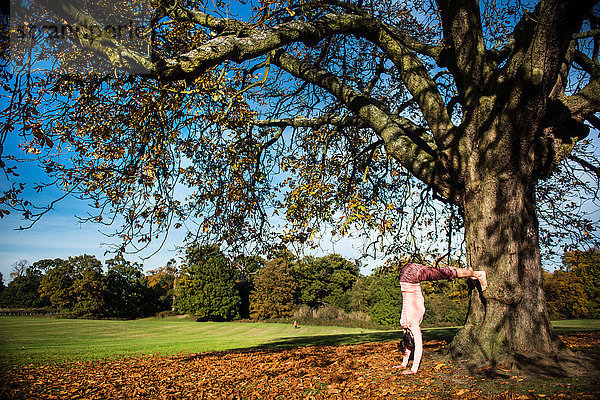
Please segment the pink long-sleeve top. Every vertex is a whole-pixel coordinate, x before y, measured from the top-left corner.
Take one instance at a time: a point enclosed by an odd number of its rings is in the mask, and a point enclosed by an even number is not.
[[[403,328],[410,329],[414,337],[415,351],[412,368],[411,366],[412,371],[416,373],[419,367],[422,355],[422,336],[420,326],[425,312],[424,299],[419,283],[414,283],[400,282],[402,294],[403,302],[401,317],[401,324]],[[410,351],[406,350],[402,365],[407,366],[410,355]]]

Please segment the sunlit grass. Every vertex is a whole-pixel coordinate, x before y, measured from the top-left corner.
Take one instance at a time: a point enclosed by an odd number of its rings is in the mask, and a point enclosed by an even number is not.
[[[280,348],[317,345],[337,345],[396,340],[402,335],[399,331],[379,331],[356,328],[324,326],[302,326],[297,330],[290,324],[256,323],[237,323],[195,322],[185,319],[170,318],[164,319],[152,318],[128,321],[58,319],[35,317],[2,316],[0,320],[0,363],[7,365],[84,360],[153,354],[200,353],[233,349],[243,349],[265,347]],[[600,320],[573,320],[552,322],[558,332],[600,330]],[[425,340],[437,339],[450,340],[459,327],[423,329]]]
[[[600,319],[592,319],[588,320],[568,320],[552,321],[552,324],[555,329],[555,331],[560,333],[564,332],[583,331],[591,331],[600,330]]]
[[[364,330],[357,328],[314,326],[302,326],[297,330],[290,324],[194,322],[186,319],[169,318],[165,319],[152,318],[129,321],[58,319],[34,317],[24,317],[2,316],[0,320],[0,362],[11,364],[23,364],[53,361],[80,360],[148,354],[157,354],[194,353],[266,346],[285,340],[306,339],[313,337],[322,339],[331,336],[351,336],[359,334]]]

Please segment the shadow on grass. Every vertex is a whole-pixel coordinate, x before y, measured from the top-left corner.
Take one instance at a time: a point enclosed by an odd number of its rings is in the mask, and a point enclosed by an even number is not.
[[[324,335],[299,336],[277,339],[267,343],[251,347],[251,349],[286,349],[298,347],[315,346],[331,346],[346,345],[368,343],[377,343],[400,340],[402,336],[402,330],[391,330],[354,334]],[[597,330],[600,325],[600,320],[578,320],[576,321],[562,321],[553,323],[555,332],[558,333],[568,333],[582,331],[590,331]],[[423,337],[423,341],[439,340],[443,340],[450,343],[461,327],[442,327],[440,328],[426,328],[422,329]]]
[[[371,332],[356,334],[323,335],[309,336],[299,336],[279,339],[253,347],[251,349],[285,349],[312,346],[332,346],[347,345],[369,343],[379,343],[400,340],[402,336],[402,331],[398,330],[396,331],[389,331]],[[450,328],[441,328],[423,329],[423,335],[424,341],[433,340],[443,340],[450,342],[459,328],[452,327]]]

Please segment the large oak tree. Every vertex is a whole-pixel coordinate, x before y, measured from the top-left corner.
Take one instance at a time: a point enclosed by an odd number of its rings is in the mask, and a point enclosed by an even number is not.
[[[30,63],[6,79],[10,100],[2,137],[17,131],[25,139],[24,151],[33,154],[64,192],[90,199],[97,212],[89,217],[104,224],[121,214],[124,228],[119,232],[126,244],[147,243],[160,231],[186,224],[195,237],[227,243],[273,243],[267,226],[274,210],[284,210],[291,227],[279,236],[284,241],[305,241],[325,221],[341,234],[360,225],[390,235],[437,220],[432,212],[410,217],[430,196],[448,205],[450,219],[463,224],[467,265],[487,271],[490,287],[485,293],[473,292],[469,318],[450,346],[453,353],[477,361],[510,362],[517,366],[545,364],[554,368],[571,355],[554,334],[548,318],[541,284],[540,229],[541,202],[552,199],[552,180],[564,183],[566,167],[576,165],[598,175],[600,169],[584,155],[589,126],[600,127],[599,7],[596,0],[542,0],[535,4],[512,2],[496,8],[496,2],[460,0],[416,1],[260,1],[255,4],[154,0],[150,52],[137,51],[107,34],[96,41],[84,35],[74,39],[83,56],[89,49],[118,70],[146,72],[94,74],[67,73],[78,58],[38,46],[37,58],[53,60],[57,66],[45,75],[27,74]],[[66,0],[49,1],[46,8],[72,24],[87,26],[98,17]],[[40,215],[23,198],[23,187],[15,183],[2,200],[34,220]],[[595,227],[585,219],[576,230],[584,240]],[[3,169],[14,173],[14,157],[3,155]],[[563,215],[554,201],[549,214],[554,220]],[[191,188],[177,196],[178,184]],[[580,174],[566,174],[576,183]],[[415,188],[422,196],[413,201]]]

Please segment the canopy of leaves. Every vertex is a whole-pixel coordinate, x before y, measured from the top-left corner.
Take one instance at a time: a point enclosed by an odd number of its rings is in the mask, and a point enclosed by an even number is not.
[[[105,310],[105,305],[103,293],[104,289],[104,283],[102,271],[102,264],[94,256],[84,255],[71,257],[59,263],[55,259],[51,262],[55,265],[45,273],[42,279],[39,290],[41,297],[49,299],[52,306],[62,312],[78,317],[95,317],[103,315]]]
[[[121,255],[107,261],[108,270],[104,277],[105,286],[104,295],[106,307],[105,312],[107,316],[128,319],[151,314],[157,307],[155,303],[156,299],[148,284],[148,280],[143,277],[143,270],[141,265],[127,261]]]
[[[155,299],[158,303],[158,309],[163,310],[174,310],[174,300],[176,293],[176,284],[179,274],[179,269],[177,268],[175,259],[171,259],[166,266],[155,270],[148,271],[146,278],[148,285],[155,295]]]
[[[0,286],[0,306],[18,308],[16,307],[31,308],[44,307],[48,305],[48,301],[41,299],[38,293],[42,278],[41,273],[34,267],[28,267],[23,275],[15,276],[6,288],[3,282]]]
[[[250,318],[250,297],[251,293],[254,289],[254,279],[259,270],[264,267],[265,260],[258,256],[253,256],[239,255],[234,258],[233,263],[235,267],[237,276],[236,281],[241,300],[240,307],[240,318],[245,319]]]
[[[70,52],[45,40],[22,52],[26,62],[3,70],[2,144],[9,135],[18,135],[19,154],[2,152],[2,167],[7,177],[0,215],[16,210],[33,223],[47,210],[30,203],[29,193],[52,186],[89,202],[94,211],[87,219],[104,224],[121,223],[116,233],[128,250],[137,250],[171,229],[184,228],[190,232],[189,242],[220,243],[243,252],[244,246],[264,250],[281,241],[309,241],[326,223],[336,235],[366,229],[368,243],[395,239],[389,251],[441,250],[436,243],[462,224],[460,213],[432,201],[437,198],[458,206],[464,176],[447,149],[479,100],[494,100],[501,89],[543,81],[550,108],[533,144],[539,176],[538,201],[546,245],[597,241],[596,222],[579,199],[596,199],[598,166],[592,143],[584,139],[591,125],[598,128],[598,8],[588,1],[553,11],[554,2],[467,2],[459,8],[446,1],[260,1],[252,5],[244,1],[208,3],[162,0],[151,2],[152,38],[150,56],[107,37],[92,43],[81,38]],[[573,41],[562,68],[554,67],[549,77],[527,70],[526,55],[535,53],[544,36],[542,18],[562,15]],[[109,60],[115,69],[142,67],[148,74],[107,73],[90,74],[100,68],[94,62],[75,72],[68,68],[86,58],[89,49]],[[81,25],[90,11],[67,9],[64,0],[50,2],[51,10],[24,10],[25,15],[59,14],[59,18]],[[40,164],[49,178],[43,183],[23,182],[16,174],[23,159]],[[105,12],[137,15],[141,10],[124,0],[107,5]],[[465,23],[451,25],[453,17]]]

